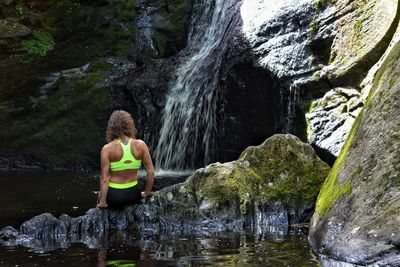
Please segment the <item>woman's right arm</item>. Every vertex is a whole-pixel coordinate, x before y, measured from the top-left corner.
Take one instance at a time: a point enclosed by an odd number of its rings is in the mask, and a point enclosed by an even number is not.
[[[143,146],[142,144],[143,150],[143,157],[142,157],[144,168],[145,166],[146,174],[146,184],[145,191],[144,191],[141,193],[142,197],[146,197],[150,195],[153,186],[154,180],[154,169],[152,161],[149,150],[146,144],[143,141]]]
[[[110,164],[107,146],[104,146],[101,151],[101,168],[100,189],[99,196],[98,200],[97,207],[102,208],[108,207],[107,206],[106,199],[108,191],[108,185],[110,177],[109,164]]]

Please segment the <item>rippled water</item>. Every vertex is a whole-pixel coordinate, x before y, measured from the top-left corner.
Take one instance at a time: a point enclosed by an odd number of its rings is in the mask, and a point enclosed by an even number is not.
[[[273,233],[257,237],[249,233],[223,233],[206,237],[184,236],[142,236],[138,234],[133,234],[136,241],[128,247],[123,244],[113,244],[103,248],[89,248],[82,244],[74,244],[69,247],[46,252],[20,247],[0,247],[0,266],[319,266],[310,251],[306,236],[299,230],[293,229],[289,234]],[[98,176],[94,175],[59,172],[9,172],[0,174],[0,228],[10,224],[18,228],[19,224],[37,214],[45,212],[51,212],[57,216],[64,213],[74,216],[82,215],[89,208],[93,207],[96,199],[96,192],[98,188]]]

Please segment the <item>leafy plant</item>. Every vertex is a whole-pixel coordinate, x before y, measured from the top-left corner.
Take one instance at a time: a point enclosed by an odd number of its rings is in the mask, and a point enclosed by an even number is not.
[[[33,32],[33,37],[28,40],[24,40],[22,43],[23,50],[29,55],[36,56],[40,56],[42,57],[47,55],[47,53],[53,50],[55,45],[54,39],[50,33],[46,31],[37,31]]]
[[[23,16],[24,13],[24,9],[23,4],[19,3],[18,3],[15,8],[15,14],[19,17]]]

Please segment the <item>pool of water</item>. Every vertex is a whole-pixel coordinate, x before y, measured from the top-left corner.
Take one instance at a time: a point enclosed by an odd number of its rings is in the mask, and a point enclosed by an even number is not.
[[[21,223],[36,215],[46,212],[53,213],[56,217],[64,213],[74,216],[82,215],[88,209],[94,207],[96,203],[99,180],[98,176],[91,174],[83,174],[61,171],[57,172],[31,171],[24,171],[22,172],[15,171],[11,172],[0,172],[0,229],[7,225],[11,225],[17,229]]]
[[[135,242],[129,245],[119,244],[105,245],[101,248],[90,248],[82,244],[72,244],[71,246],[50,251],[43,251],[20,247],[0,247],[0,266],[170,266],[318,266],[319,262],[314,257],[307,242],[307,236],[298,229],[293,229],[287,233],[272,233],[260,236],[249,233],[222,233],[205,237],[185,236],[143,236],[132,233]],[[0,173],[0,228],[10,224],[18,229],[20,224],[34,216],[44,212],[50,212],[57,216],[66,213],[72,216],[82,215],[88,209],[94,207],[97,198],[98,182],[98,176],[91,174],[80,174],[68,172],[39,172],[6,172]],[[157,179],[175,179],[171,176]]]
[[[229,233],[207,237],[170,237],[142,239],[138,237],[137,243],[129,248],[123,245],[106,247],[98,249],[91,249],[81,244],[75,244],[69,247],[48,252],[36,251],[21,247],[5,248],[0,248],[0,266],[125,266],[247,266],[305,266],[319,266],[318,262],[311,253],[305,236],[301,234],[292,234],[276,239],[261,238],[257,239],[250,235]]]

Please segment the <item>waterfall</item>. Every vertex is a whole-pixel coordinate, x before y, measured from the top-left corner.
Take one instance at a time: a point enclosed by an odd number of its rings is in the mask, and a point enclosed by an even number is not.
[[[300,90],[298,84],[294,81],[293,84],[289,85],[288,95],[286,96],[281,96],[282,100],[282,106],[284,106],[283,102],[287,102],[286,104],[287,106],[286,115],[283,132],[286,133],[294,133],[295,131],[295,123],[294,121],[296,117],[296,108],[300,100]]]
[[[195,4],[188,37],[188,47],[192,52],[187,59],[175,73],[176,78],[171,84],[163,112],[163,123],[161,127],[159,141],[155,153],[156,169],[189,169],[199,165],[209,163],[211,155],[215,149],[216,128],[216,113],[218,100],[217,87],[222,50],[221,42],[232,18],[229,11],[237,0],[202,0]]]

